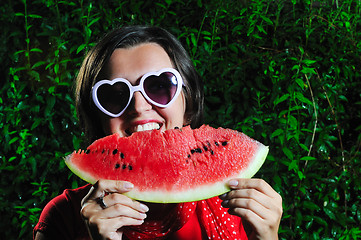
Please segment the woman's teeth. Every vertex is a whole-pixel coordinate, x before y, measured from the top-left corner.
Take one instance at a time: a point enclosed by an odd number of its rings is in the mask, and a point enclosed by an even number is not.
[[[149,130],[158,129],[160,128],[160,124],[153,122],[149,123],[147,123],[142,125],[138,125],[132,128],[131,131],[133,132],[137,132]]]

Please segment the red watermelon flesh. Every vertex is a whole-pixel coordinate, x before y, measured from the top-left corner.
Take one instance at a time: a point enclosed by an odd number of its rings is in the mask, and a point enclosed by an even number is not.
[[[205,199],[219,195],[229,191],[226,182],[233,178],[250,178],[257,172],[262,165],[268,153],[268,147],[242,133],[230,129],[216,128],[204,125],[198,129],[192,129],[188,126],[181,129],[168,130],[163,132],[156,130],[137,132],[128,137],[121,137],[116,133],[93,142],[85,151],[79,150],[66,157],[65,163],[78,176],[88,182],[93,183],[100,179],[121,180],[132,182],[136,187],[125,195],[134,199],[151,202],[169,203],[195,201]]]

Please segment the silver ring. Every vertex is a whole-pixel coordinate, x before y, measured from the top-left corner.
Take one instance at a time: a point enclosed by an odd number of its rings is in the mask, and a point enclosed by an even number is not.
[[[107,208],[107,206],[104,201],[103,198],[105,197],[102,196],[98,198],[97,202],[103,209]]]

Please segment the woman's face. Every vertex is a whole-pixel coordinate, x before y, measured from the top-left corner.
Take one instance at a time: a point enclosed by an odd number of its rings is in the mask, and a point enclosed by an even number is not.
[[[185,106],[185,100],[183,91],[171,105],[166,108],[162,108],[155,106],[148,102],[140,92],[135,92],[131,103],[123,114],[120,117],[112,118],[100,112],[104,132],[106,136],[117,132],[122,136],[128,136],[135,132],[160,128],[162,131],[177,127],[181,128],[184,122]],[[146,43],[130,48],[120,48],[115,50],[111,56],[107,68],[108,72],[108,76],[110,80],[117,78],[126,78],[133,86],[138,85],[141,77],[148,72],[153,72],[165,68],[174,68],[169,57],[163,48],[157,44],[153,43]]]

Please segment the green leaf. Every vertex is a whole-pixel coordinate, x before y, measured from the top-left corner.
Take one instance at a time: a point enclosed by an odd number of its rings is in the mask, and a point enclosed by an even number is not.
[[[10,145],[17,141],[18,139],[19,141],[19,137],[15,137],[11,139],[8,144]]]
[[[299,49],[301,53],[301,55],[304,55],[304,50],[302,46],[299,46]]]
[[[262,25],[258,25],[256,26],[260,33],[261,31],[262,33],[267,34],[267,33],[264,29]]]
[[[298,128],[298,122],[296,118],[292,115],[289,115],[288,118],[289,124],[291,128],[296,129]]]
[[[197,46],[197,40],[194,34],[193,33],[189,36],[191,37],[191,41],[193,45],[193,46]]]
[[[236,53],[238,53],[238,49],[236,45],[232,44],[231,44],[228,46],[230,50]]]
[[[328,209],[329,208],[325,208],[323,209],[326,215],[332,220],[336,220],[336,217],[332,210]]]
[[[50,95],[47,99],[47,103],[44,113],[45,117],[50,117],[53,113],[53,108],[55,104],[56,100],[55,96]]]
[[[300,66],[299,65],[295,65],[290,69],[293,70],[299,70]]]
[[[14,55],[18,55],[18,54],[26,52],[26,50],[18,50],[20,51],[16,51],[14,54]]]
[[[303,89],[307,86],[302,79],[298,78],[295,79],[295,80],[298,85]]]
[[[311,105],[312,107],[313,104],[310,100],[303,96],[303,94],[299,92],[295,92],[295,97],[302,102],[308,105]]]
[[[282,102],[286,100],[290,97],[290,93],[289,95],[288,93],[281,96],[282,97],[277,97],[277,98],[274,102],[274,104],[275,106]]]
[[[269,25],[273,25],[273,23],[271,19],[263,15],[260,15],[261,18]]]
[[[56,63],[52,62],[48,64],[45,68],[46,70],[50,68],[50,67]]]
[[[88,45],[86,44],[81,44],[77,49],[76,53],[78,54],[80,52]]]
[[[44,61],[38,61],[40,62],[36,62],[32,67],[32,69],[34,69],[42,65],[46,64],[46,62]]]
[[[41,49],[37,48],[34,48],[30,49],[30,52],[38,52],[42,53],[43,51]]]
[[[301,71],[303,74],[317,74],[314,68],[304,67],[303,67]]]
[[[287,157],[288,158],[291,160],[295,159],[294,158],[294,154],[293,156],[292,150],[291,152],[287,147],[283,147],[282,150],[283,152]]]
[[[42,18],[42,16],[35,14],[29,14],[28,17],[33,18]]]
[[[282,134],[283,134],[284,130],[282,129],[278,129],[276,130],[272,133],[271,138],[273,138]]]
[[[39,124],[43,121],[41,120],[43,119],[39,118],[35,120],[31,127],[31,130],[34,130],[38,125],[39,127]]]
[[[54,67],[54,73],[57,74],[58,74],[59,68],[59,64],[55,64]]]
[[[325,220],[323,220],[325,219],[317,216],[314,216],[314,220],[323,226],[327,226],[330,224]]]
[[[312,65],[318,61],[313,60],[305,59],[301,62],[307,65],[308,66]]]
[[[317,158],[310,156],[303,156],[305,157],[301,157],[300,160],[306,161],[310,161],[317,160]]]
[[[89,27],[100,20],[101,18],[102,17],[98,17],[94,19],[88,24],[88,28]]]
[[[315,211],[317,211],[321,209],[319,206],[311,201],[304,201],[303,203],[304,204],[302,205],[308,209]]]

